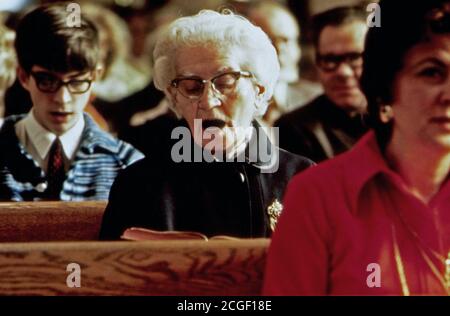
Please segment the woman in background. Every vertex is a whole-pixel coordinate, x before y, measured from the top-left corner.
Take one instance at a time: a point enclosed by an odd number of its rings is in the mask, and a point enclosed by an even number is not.
[[[5,102],[4,98],[6,90],[12,85],[16,77],[17,58],[14,49],[14,41],[15,35],[14,31],[10,30],[2,24],[0,24],[0,126],[2,125],[5,112]]]

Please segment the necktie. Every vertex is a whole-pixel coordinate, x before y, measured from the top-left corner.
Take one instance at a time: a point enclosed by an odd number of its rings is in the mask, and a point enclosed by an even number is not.
[[[59,200],[59,197],[65,177],[64,163],[63,156],[61,141],[57,138],[52,145],[49,154],[47,173],[48,188],[47,190],[49,198]]]

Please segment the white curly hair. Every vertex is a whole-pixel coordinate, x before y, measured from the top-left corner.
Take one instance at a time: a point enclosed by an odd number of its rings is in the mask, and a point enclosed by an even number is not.
[[[276,51],[267,35],[258,27],[254,25],[245,18],[235,14],[226,9],[219,13],[211,10],[203,10],[193,16],[178,18],[168,26],[158,39],[153,53],[154,59],[154,83],[157,88],[165,93],[171,101],[168,89],[171,82],[177,75],[175,68],[177,53],[182,47],[213,47],[229,51],[239,49],[243,58],[240,70],[252,72],[257,84],[264,87],[264,93],[258,101],[258,115],[264,115],[273,93],[274,87],[278,79],[280,68]],[[172,108],[176,111],[172,103]]]

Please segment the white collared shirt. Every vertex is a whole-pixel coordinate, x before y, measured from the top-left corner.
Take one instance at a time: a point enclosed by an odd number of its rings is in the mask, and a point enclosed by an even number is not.
[[[33,114],[33,110],[31,110],[26,117],[15,124],[15,131],[20,143],[24,146],[26,150],[46,173],[49,156],[48,155],[51,147],[57,136],[40,125]],[[80,143],[85,124],[83,115],[80,115],[80,118],[74,126],[65,133],[59,137],[63,149],[65,170],[68,170],[70,163],[73,159]]]

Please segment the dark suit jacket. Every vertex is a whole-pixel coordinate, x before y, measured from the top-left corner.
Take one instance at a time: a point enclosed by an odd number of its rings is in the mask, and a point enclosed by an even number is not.
[[[364,116],[358,115],[352,118],[344,111],[337,106],[324,95],[321,95],[305,106],[284,115],[274,125],[279,128],[279,146],[289,151],[309,158],[316,162],[319,162],[333,157],[350,149],[356,142],[367,130]]]

